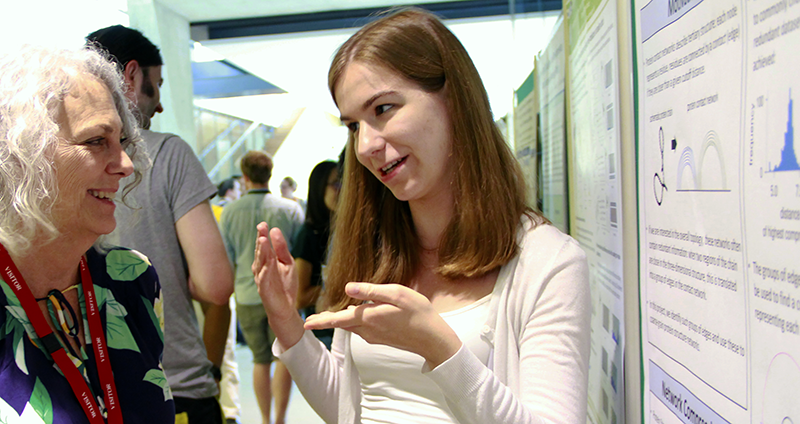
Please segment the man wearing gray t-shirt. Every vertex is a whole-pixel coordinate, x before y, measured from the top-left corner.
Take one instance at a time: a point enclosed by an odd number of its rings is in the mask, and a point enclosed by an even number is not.
[[[153,163],[152,167],[144,173],[142,183],[129,196],[135,209],[121,207],[116,210],[117,228],[107,237],[108,242],[137,250],[145,254],[156,269],[163,291],[165,320],[163,366],[175,400],[176,421],[192,424],[222,424],[221,408],[215,397],[218,393],[217,382],[230,316],[228,301],[233,289],[233,275],[208,199],[217,192],[189,145],[178,136],[149,131],[150,118],[164,110],[160,102],[161,68],[163,64],[158,49],[138,31],[116,25],[93,32],[86,40],[106,50],[119,66],[128,88],[127,95],[135,107],[145,147]],[[197,324],[192,298],[210,305],[206,313],[205,339],[221,342],[206,346]]]
[[[254,390],[264,424],[270,424],[270,399],[275,398],[275,423],[284,423],[292,380],[288,371],[280,362],[276,363],[274,379],[270,380],[270,364],[273,360],[271,348],[272,340],[265,311],[261,301],[251,268],[254,258],[254,249],[258,232],[256,226],[263,222],[282,231],[287,241],[292,239],[304,222],[304,213],[298,203],[270,193],[268,186],[273,166],[271,157],[263,151],[249,151],[242,158],[240,164],[246,191],[239,199],[229,204],[223,209],[220,225],[222,236],[235,272],[236,313],[246,341],[253,354],[253,380]]]

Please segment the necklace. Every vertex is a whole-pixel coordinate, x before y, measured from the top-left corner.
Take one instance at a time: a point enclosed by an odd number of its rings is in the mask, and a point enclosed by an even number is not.
[[[46,321],[31,291],[4,246],[0,243],[0,267],[4,281],[12,290],[20,302],[44,350],[48,352],[69,384],[75,396],[91,424],[102,424],[106,423],[92,392],[78,367],[68,357],[56,335]],[[87,330],[92,336],[92,344],[100,382],[108,418],[108,424],[122,423],[122,416],[117,397],[117,392],[107,350],[107,346],[99,309],[93,286],[91,274],[88,268],[86,258],[82,256],[80,262],[81,285],[85,296],[86,310],[89,326]]]
[[[45,301],[51,320],[54,324],[56,333],[62,340],[62,345],[68,349],[71,355],[80,360],[83,356],[78,354],[66,338],[72,338],[76,346],[82,346],[79,336],[79,327],[77,315],[68,300],[65,298],[64,293],[77,288],[77,284],[67,288],[63,292],[56,289],[51,290],[48,295],[42,298],[36,298],[35,301]]]

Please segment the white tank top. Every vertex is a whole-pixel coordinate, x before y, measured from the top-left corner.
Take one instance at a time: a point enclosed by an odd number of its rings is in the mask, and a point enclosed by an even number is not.
[[[351,352],[360,377],[362,394],[362,423],[452,423],[456,422],[446,403],[445,398],[438,386],[421,372],[425,360],[420,356],[406,351],[383,345],[371,345],[354,333],[351,338]],[[456,310],[440,314],[456,333],[466,348],[473,352],[482,363],[487,364],[490,356],[491,346],[480,337],[480,331],[488,317],[490,294],[483,298],[472,304]]]

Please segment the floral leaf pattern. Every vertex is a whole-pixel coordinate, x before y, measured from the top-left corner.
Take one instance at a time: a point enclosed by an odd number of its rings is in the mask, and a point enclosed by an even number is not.
[[[25,352],[22,333],[23,333],[21,325],[20,325],[17,331],[14,332],[12,342],[14,347],[15,357],[15,361],[17,366],[24,374],[29,375],[25,358]]]
[[[20,306],[20,302],[11,288],[10,288],[7,283],[0,286],[7,300],[8,306]]]
[[[95,286],[95,290],[98,299],[103,298],[105,302],[106,326],[106,339],[109,348],[118,349],[126,349],[141,352],[135,340],[125,319],[128,313],[125,307],[115,299],[113,292],[103,287]]]
[[[15,360],[17,366],[24,374],[29,375],[25,358],[25,353],[23,340],[26,332],[34,341],[38,341],[35,331],[18,299],[10,287],[6,284],[0,284],[7,302],[5,324],[1,334],[0,339],[11,336],[11,342],[13,347]]]
[[[10,287],[6,284],[0,284],[7,303],[6,308],[7,314],[6,319],[6,323],[4,331],[4,337],[12,333],[19,331],[19,325],[21,325],[24,329],[34,340],[38,339],[32,325],[29,320],[17,297]]]
[[[87,252],[86,257],[93,279],[95,296],[99,310],[117,384],[132,385],[141,396],[128,397],[127,402],[131,406],[126,414],[126,423],[129,417],[152,417],[153,422],[163,422],[169,417],[174,417],[173,396],[159,359],[163,353],[163,303],[158,280],[148,259],[137,252],[114,248],[102,251],[94,249]],[[6,366],[0,374],[0,424],[65,424],[84,420],[83,411],[58,402],[60,394],[52,390],[63,382],[63,374],[46,353],[12,287],[0,281],[0,355],[7,359]],[[91,355],[92,346],[83,287],[79,285],[77,291],[86,344],[75,357],[68,353],[68,357],[85,379],[94,367],[94,361],[88,361],[87,353]],[[97,405],[104,414],[104,400],[101,393],[92,393],[98,396]],[[28,387],[23,393],[18,392],[21,387]]]
[[[135,251],[125,250],[112,250],[108,255],[106,259],[106,269],[109,276],[115,280],[122,281],[132,281],[137,278],[149,268],[150,264],[146,257]]]
[[[173,398],[170,387],[167,382],[167,379],[162,369],[150,369],[145,375],[143,380],[149,382],[158,386],[162,388],[165,400],[165,401],[169,400]]]
[[[120,303],[116,299],[111,291],[105,288],[101,288],[105,295],[106,313],[107,317],[112,315],[119,317],[124,317],[128,314],[126,308]]]
[[[15,306],[7,305],[6,308],[8,313],[23,326],[26,332],[31,336],[33,340],[39,340],[32,325],[25,314],[24,309],[20,306]]]
[[[46,424],[52,424],[53,420],[53,412],[52,403],[48,392],[42,383],[37,377],[29,403]]]
[[[12,334],[16,326],[14,323],[15,321],[8,311],[6,311],[5,323],[0,330],[1,331],[0,335],[0,339],[5,338],[7,335]]]
[[[161,298],[157,297],[154,303],[153,308],[146,308],[154,325],[158,331],[160,338],[163,343],[164,335],[163,333],[164,329],[164,325],[163,306]],[[142,296],[141,298],[144,304],[147,305],[151,302],[148,299]]]
[[[106,335],[108,347],[114,349],[126,349],[141,352],[124,318],[118,316],[107,314],[106,331]]]

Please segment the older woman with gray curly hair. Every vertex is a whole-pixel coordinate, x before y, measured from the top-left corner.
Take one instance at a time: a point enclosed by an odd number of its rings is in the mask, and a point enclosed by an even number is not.
[[[26,47],[0,59],[0,279],[0,417],[32,422],[69,423],[174,422],[174,403],[161,366],[163,327],[160,284],[149,260],[138,252],[116,247],[99,247],[98,238],[114,230],[116,201],[136,186],[148,159],[140,148],[137,125],[124,93],[122,78],[114,65],[94,49],[71,51]]]

